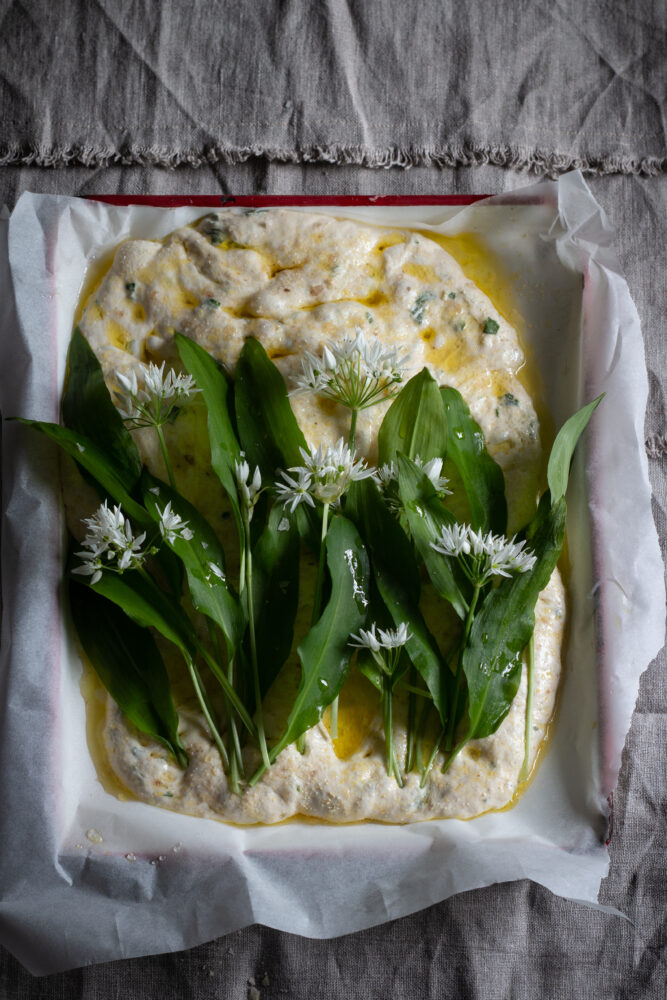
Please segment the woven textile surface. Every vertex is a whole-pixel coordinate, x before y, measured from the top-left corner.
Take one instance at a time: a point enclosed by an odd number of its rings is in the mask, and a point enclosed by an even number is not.
[[[466,5],[428,0],[418,4],[345,0],[186,4],[123,4],[118,0],[55,3],[0,1],[0,201],[13,206],[22,190],[64,193],[409,194],[496,193],[579,166],[617,231],[617,250],[642,321],[651,389],[645,431],[656,518],[664,553],[667,537],[665,292],[667,260],[664,93],[665,15],[660,3],[515,3],[506,8],[476,0]],[[459,998],[664,998],[667,984],[667,666],[664,651],[644,674],[616,791],[610,871],[599,900],[624,912],[628,920],[563,900],[527,880],[465,893],[402,920],[331,941],[312,941],[254,926],[182,953],[128,960],[35,979],[0,948],[0,998],[197,998]]]

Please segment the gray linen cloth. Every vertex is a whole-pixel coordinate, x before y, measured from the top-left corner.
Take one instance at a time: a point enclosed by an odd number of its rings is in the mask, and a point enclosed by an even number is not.
[[[664,552],[667,538],[665,272],[664,8],[649,3],[537,4],[440,3],[336,2],[121,4],[119,0],[0,3],[0,199],[13,204],[23,189],[69,193],[173,193],[404,194],[493,193],[526,184],[530,173],[554,173],[579,165],[617,229],[617,247],[643,324],[651,390],[645,431],[656,517]],[[261,927],[248,928],[183,953],[108,964],[34,980],[7,953],[0,954],[0,998],[89,999],[122,996],[173,998],[424,998],[664,998],[667,979],[667,662],[663,652],[644,674],[615,795],[610,871],[599,900],[625,912],[628,921],[560,899],[530,881],[500,885],[456,896],[418,914],[335,941],[307,941]],[[397,164],[413,168],[379,171],[371,167]]]
[[[655,174],[665,166],[663,25],[659,0],[624,5],[603,0],[590,4],[564,0],[550,5],[521,0],[503,6],[490,2],[371,0],[271,0],[129,4],[114,0],[14,3],[4,0],[0,34],[2,81],[0,99],[6,131],[0,141],[0,164],[191,165],[240,162],[259,155],[277,161],[347,163],[370,166],[491,164],[552,172],[579,167],[586,171]]]

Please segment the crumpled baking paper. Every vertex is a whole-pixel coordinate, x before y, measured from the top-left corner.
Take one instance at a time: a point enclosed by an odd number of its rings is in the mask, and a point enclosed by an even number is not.
[[[255,922],[314,938],[341,935],[408,914],[461,891],[502,881],[530,878],[558,894],[593,905],[608,864],[609,803],[642,672],[663,643],[663,570],[651,511],[643,432],[647,383],[639,319],[613,251],[610,226],[578,173],[468,206],[326,206],[321,210],[383,224],[432,228],[443,233],[473,232],[504,264],[542,382],[542,396],[557,428],[582,403],[607,392],[576,455],[569,495],[570,629],[559,712],[552,742],[536,776],[514,809],[466,821],[431,821],[402,826],[367,823],[338,826],[294,821],[274,827],[243,828],[163,811],[135,801],[120,801],[103,790],[88,752],[80,664],[62,593],[62,565],[65,543],[57,448],[14,422],[3,425],[2,645],[0,651],[0,940],[33,974],[45,974],[95,962],[184,949]],[[3,415],[57,421],[72,320],[88,266],[126,237],[157,238],[203,213],[201,208],[116,207],[72,198],[23,194],[8,223],[3,217],[0,257],[0,404]]]

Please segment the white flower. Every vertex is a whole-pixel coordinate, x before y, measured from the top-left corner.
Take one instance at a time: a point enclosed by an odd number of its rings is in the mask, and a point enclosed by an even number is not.
[[[178,537],[188,541],[194,537],[192,530],[186,526],[190,523],[185,521],[177,514],[171,510],[171,502],[168,502],[164,509],[160,513],[160,521],[159,526],[162,537],[171,545]]]
[[[456,523],[450,526],[442,526],[438,540],[432,543],[432,548],[441,553],[450,556],[457,557],[463,553],[468,554],[470,551],[470,543],[468,537],[468,527]]]
[[[275,487],[278,498],[285,506],[291,505],[289,510],[292,514],[299,503],[304,502],[314,508],[315,502],[309,492],[312,484],[312,478],[307,469],[299,468],[291,471],[297,471],[299,477],[295,479],[282,470],[279,474],[284,478],[285,483],[276,482]]]
[[[536,562],[536,557],[531,550],[525,548],[525,541],[515,542],[514,537],[508,541],[502,538],[497,539],[498,543],[504,542],[496,551],[489,553],[491,560],[491,566],[494,573],[505,576],[510,576],[512,571],[524,573],[532,569]]]
[[[160,426],[166,422],[172,414],[175,407],[185,402],[199,390],[190,375],[178,374],[171,369],[165,374],[165,362],[158,368],[152,361],[148,366],[142,364],[127,373],[115,372],[115,378],[121,387],[115,391],[117,407],[122,418],[130,427]]]
[[[364,409],[396,394],[403,379],[404,365],[410,354],[401,355],[396,347],[384,345],[375,335],[367,337],[361,329],[357,327],[354,339],[346,335],[341,341],[324,344],[321,359],[307,352],[302,361],[302,375],[296,378],[296,387],[291,393],[315,392],[326,396],[353,410]]]
[[[452,492],[447,488],[449,482],[446,477],[441,476],[443,462],[442,458],[437,457],[425,462],[417,455],[414,459],[414,464],[423,471],[439,495],[448,495]],[[380,487],[385,490],[398,482],[399,475],[396,463],[392,461],[378,468],[375,477]]]
[[[82,559],[82,564],[72,569],[72,574],[91,575],[91,585],[96,584],[101,579],[103,565],[100,557],[96,557],[92,552],[79,552],[75,554]]]
[[[336,503],[345,492],[351,482],[374,476],[375,470],[367,468],[364,461],[356,459],[356,453],[345,445],[342,437],[333,446],[305,449],[300,447],[300,452],[304,462],[303,466],[290,467],[289,472],[296,474],[296,479],[281,470],[279,474],[286,482],[276,482],[276,493],[284,505],[291,504],[291,512],[302,501],[314,506],[313,497],[326,504]]]
[[[430,546],[445,555],[458,558],[461,566],[468,577],[474,584],[480,586],[494,575],[509,577],[514,572],[527,573],[536,564],[536,557],[532,551],[526,547],[525,541],[515,542],[515,536],[509,540],[501,535],[496,536],[492,533],[483,534],[481,530],[476,531],[469,525],[454,524],[450,526],[443,526],[437,539]]]
[[[329,350],[325,347],[324,359],[319,359],[309,352],[305,352],[302,362],[302,375],[296,377],[297,388],[292,391],[291,395],[296,395],[308,392],[325,392],[329,385],[330,375],[327,371],[327,360],[331,357],[335,363],[335,359]]]
[[[445,477],[441,476],[443,462],[442,458],[436,457],[425,463],[417,456],[415,458],[415,464],[421,468],[428,478],[439,495],[450,495],[452,491],[447,488],[449,480]]]
[[[250,469],[248,464],[243,456],[241,461],[235,460],[235,469],[236,479],[240,497],[249,513],[250,518],[252,518],[252,512],[261,492],[262,483],[260,470],[258,466],[255,469],[252,480],[250,482]]]
[[[368,648],[374,655],[380,654],[381,650],[396,650],[404,646],[412,637],[412,633],[409,632],[407,623],[403,622],[395,629],[384,630],[377,628],[376,623],[372,624],[369,630],[360,629],[359,635],[351,635],[348,645],[358,648]],[[386,666],[381,656],[376,656],[377,660]]]
[[[82,564],[74,569],[73,573],[91,576],[91,584],[97,583],[101,577],[104,568],[119,572],[138,567],[142,563],[145,553],[140,550],[146,536],[145,531],[135,538],[130,522],[125,517],[120,507],[116,506],[110,511],[105,500],[92,517],[83,520],[88,530],[82,543],[83,550],[75,554],[82,559]]]
[[[382,647],[386,649],[393,649],[402,647],[412,638],[412,634],[408,630],[407,623],[403,622],[395,630],[387,630],[379,629],[378,632]]]
[[[374,622],[369,630],[360,629],[359,635],[352,635],[348,645],[359,648],[367,648],[375,653],[379,652],[382,647],[382,643],[376,635],[376,626]]]
[[[374,476],[374,470],[367,468],[363,460],[356,460],[356,453],[346,445],[341,437],[334,446],[328,446],[325,452],[321,444],[316,451],[311,447],[310,452],[300,447],[300,451],[305,466],[289,469],[297,472],[302,468],[311,475],[310,492],[323,503],[334,503],[344,494],[351,482]]]
[[[398,482],[398,470],[395,462],[391,461],[390,463],[386,463],[376,469],[375,480],[383,490]]]

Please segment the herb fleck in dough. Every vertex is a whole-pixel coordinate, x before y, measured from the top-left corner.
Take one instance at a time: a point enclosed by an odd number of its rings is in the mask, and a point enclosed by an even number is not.
[[[519,528],[537,492],[542,455],[534,406],[516,374],[524,361],[516,333],[443,248],[421,234],[298,212],[226,210],[174,232],[163,243],[133,240],[118,248],[112,266],[84,310],[80,326],[100,360],[111,388],[114,370],[127,373],[143,360],[180,367],[173,332],[185,333],[232,370],[248,335],[259,340],[292,388],[304,349],[318,355],[324,343],[354,334],[358,327],[410,353],[409,375],[427,366],[436,380],[460,391],[506,478],[510,534]],[[174,810],[241,823],[274,823],[298,814],[339,822],[367,819],[396,822],[443,817],[469,817],[507,804],[515,793],[524,750],[525,675],[507,718],[493,736],[468,744],[444,776],[435,765],[423,790],[417,774],[407,774],[403,789],[386,772],[380,703],[363,679],[353,675],[342,695],[338,740],[331,741],[325,719],[308,733],[306,753],[289,746],[256,786],[237,796],[230,794],[217,750],[184,689],[180,708],[182,737],[191,761],[182,772],[162,748],[134,730],[110,699],[102,738],[110,764],[122,783],[139,799]],[[179,489],[201,509],[231,554],[233,533],[220,488],[209,469],[204,414],[195,407],[165,429]],[[564,591],[557,571],[538,601],[536,612],[532,756],[536,755],[554,710],[564,626]],[[306,393],[290,400],[308,442],[331,444],[348,431],[348,414],[325,399]],[[357,431],[358,450],[374,463],[378,430],[389,403],[362,412]],[[276,684],[264,703],[267,736],[278,738],[288,706]],[[164,478],[165,472],[153,434],[141,430],[133,432],[149,470]],[[405,749],[405,707],[397,700],[395,741],[399,756]],[[438,623],[437,594],[426,595],[425,614]],[[82,496],[78,503],[70,482],[70,517],[86,512]],[[297,684],[298,665],[289,661],[283,687]],[[247,749],[249,774],[257,762],[257,750]]]

